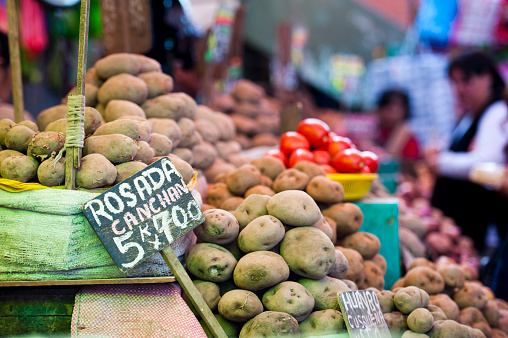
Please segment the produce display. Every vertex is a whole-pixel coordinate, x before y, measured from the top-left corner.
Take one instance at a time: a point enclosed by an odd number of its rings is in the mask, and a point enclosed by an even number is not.
[[[235,126],[233,120],[225,114],[197,104],[191,97],[184,93],[172,93],[173,79],[162,72],[158,62],[143,55],[119,53],[110,55],[97,61],[93,68],[89,69],[86,76],[84,129],[85,135],[82,164],[77,173],[76,184],[79,188],[94,189],[117,184],[163,156],[170,156],[187,182],[191,179],[195,169],[207,170],[219,157],[225,160],[241,151],[240,145],[235,141]],[[66,137],[67,105],[63,104],[43,110],[37,117],[36,123],[25,121],[18,124],[6,119],[0,121],[0,148],[0,171],[1,177],[22,182],[38,182],[47,186],[63,185],[65,179],[63,151]]]

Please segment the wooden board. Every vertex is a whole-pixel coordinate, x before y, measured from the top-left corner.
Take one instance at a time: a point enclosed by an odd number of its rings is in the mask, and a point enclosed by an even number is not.
[[[70,286],[87,285],[110,284],[145,284],[156,283],[170,283],[176,280],[174,276],[168,276],[166,277],[150,277],[128,278],[97,279],[69,280],[59,280],[37,281],[0,281],[0,287],[12,287],[35,286]]]

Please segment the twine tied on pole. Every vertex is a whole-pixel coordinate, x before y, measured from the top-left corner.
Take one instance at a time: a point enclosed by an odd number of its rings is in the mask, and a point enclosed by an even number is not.
[[[83,148],[85,136],[84,129],[84,116],[83,112],[85,105],[85,96],[73,93],[68,95],[68,111],[67,115],[66,138],[65,144],[58,154],[55,158],[53,164],[54,165],[60,160],[65,150],[73,148]],[[73,164],[75,168],[79,168],[80,159],[74,154]]]

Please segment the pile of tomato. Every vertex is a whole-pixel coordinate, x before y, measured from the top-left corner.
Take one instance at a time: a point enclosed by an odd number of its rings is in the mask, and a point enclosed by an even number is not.
[[[359,151],[349,138],[340,136],[331,131],[328,125],[319,119],[309,118],[300,122],[297,128],[296,132],[286,132],[281,136],[279,149],[274,149],[267,152],[267,155],[273,156],[282,160],[286,166],[290,168],[300,161],[309,161],[317,163],[327,174],[338,173],[376,173],[379,168],[379,158],[375,153],[368,151]]]

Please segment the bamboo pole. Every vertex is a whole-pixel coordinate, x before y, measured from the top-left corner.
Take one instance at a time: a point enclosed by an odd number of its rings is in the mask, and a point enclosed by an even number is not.
[[[23,93],[21,71],[19,39],[19,26],[17,5],[15,0],[7,0],[6,4],[8,24],[8,38],[11,72],[12,91],[14,108],[14,117],[16,124],[24,120],[24,110]]]
[[[84,97],[85,93],[85,78],[87,58],[88,37],[89,19],[89,0],[81,0],[79,35],[79,44],[77,76],[77,85],[76,94]],[[75,189],[75,183],[76,169],[80,167],[82,148],[78,147],[66,147],[65,168],[65,189]],[[84,101],[81,110],[82,117],[84,114]],[[67,128],[69,128],[70,121],[68,120]],[[67,133],[67,137],[69,137],[69,133]]]

